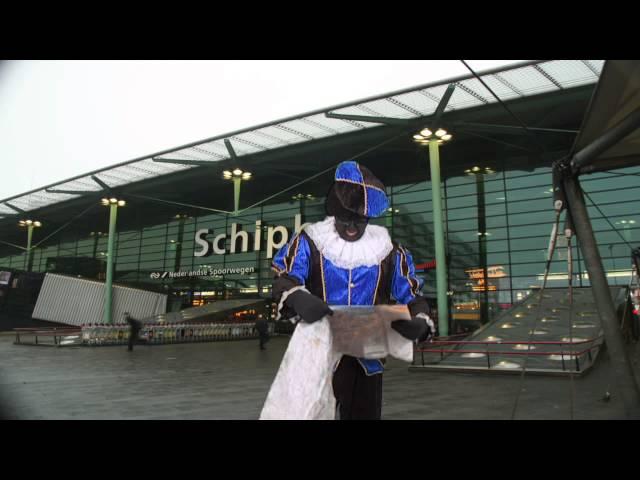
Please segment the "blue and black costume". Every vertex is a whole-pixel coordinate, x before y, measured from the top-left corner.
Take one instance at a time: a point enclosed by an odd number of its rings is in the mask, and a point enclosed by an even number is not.
[[[386,228],[365,223],[364,230],[356,241],[345,240],[336,226],[337,219],[349,213],[365,218],[381,215],[388,208],[388,202],[381,182],[366,169],[355,162],[342,162],[336,172],[336,183],[328,195],[327,209],[330,216],[307,227],[281,248],[274,258],[272,267],[276,273],[273,288],[274,299],[279,303],[279,314],[286,319],[298,314],[286,299],[293,294],[306,297],[309,293],[328,305],[377,305],[394,303],[407,304],[412,317],[428,319],[429,308],[426,299],[420,295],[420,281],[416,278],[412,255],[400,245],[392,242]],[[333,385],[341,419],[357,418],[380,419],[381,411],[383,360],[356,358],[344,355],[334,370]],[[340,201],[336,209],[331,202]]]

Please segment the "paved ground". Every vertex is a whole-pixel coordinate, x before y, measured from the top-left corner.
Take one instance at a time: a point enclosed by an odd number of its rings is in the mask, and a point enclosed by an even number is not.
[[[127,352],[126,347],[41,347],[12,345],[13,337],[0,335],[0,399],[4,408],[3,417],[11,419],[257,419],[288,342],[288,337],[274,337],[265,351],[259,351],[257,340],[227,342],[136,347],[133,352]],[[510,419],[521,380],[520,376],[434,372],[409,372],[406,364],[391,359],[385,374],[383,419]],[[567,378],[525,376],[515,419],[620,419],[626,416],[615,385],[611,385],[611,370],[605,349],[592,371],[583,378],[574,379],[574,408],[571,412],[571,381]],[[602,399],[607,390],[613,393],[610,402]],[[634,345],[634,360],[640,359],[639,349]]]

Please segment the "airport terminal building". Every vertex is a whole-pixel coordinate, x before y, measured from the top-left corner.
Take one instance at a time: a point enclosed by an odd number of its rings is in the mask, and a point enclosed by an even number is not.
[[[338,163],[354,159],[368,167],[385,184],[391,205],[387,213],[373,222],[388,227],[392,238],[410,250],[425,285],[422,291],[436,302],[432,183],[428,149],[414,138],[425,127],[446,129],[453,137],[439,148],[448,291],[451,330],[474,327],[487,322],[541,285],[553,219],[551,164],[570,152],[605,62],[592,60],[558,60],[529,62],[408,89],[300,115],[211,138],[88,173],[0,201],[0,265],[5,299],[12,294],[13,278],[21,272],[57,273],[96,280],[105,280],[110,210],[102,205],[102,198],[121,200],[114,237],[114,283],[167,294],[167,312],[229,299],[271,297],[271,260],[278,249],[307,223],[325,218],[324,201]],[[627,285],[631,274],[629,245],[640,242],[640,181],[640,166],[583,176],[581,185],[598,208],[586,201],[610,285]],[[566,287],[568,283],[566,252],[560,243],[547,286]],[[589,286],[580,250],[573,247],[574,286]],[[27,230],[18,221],[41,222],[32,232],[31,251],[27,254]],[[444,111],[436,112],[444,95],[451,95]],[[529,128],[517,124],[504,105]],[[434,126],[428,122],[437,112],[440,123]]]

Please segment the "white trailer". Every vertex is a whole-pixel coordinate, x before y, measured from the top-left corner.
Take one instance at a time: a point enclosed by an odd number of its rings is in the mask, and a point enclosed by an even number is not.
[[[32,317],[37,319],[78,326],[91,323],[102,323],[105,291],[105,283],[97,281],[56,274],[46,273]],[[113,285],[113,323],[120,323],[124,321],[124,315],[127,311],[133,318],[143,318],[166,313],[167,295],[133,288]]]

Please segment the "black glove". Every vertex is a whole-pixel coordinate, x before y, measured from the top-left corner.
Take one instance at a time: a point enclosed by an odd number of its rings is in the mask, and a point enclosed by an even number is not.
[[[285,304],[291,308],[307,323],[312,323],[321,319],[326,315],[332,315],[333,311],[329,308],[327,304],[317,297],[300,289],[287,297]]]
[[[391,327],[404,337],[412,341],[417,340],[420,342],[424,341],[431,335],[431,328],[427,323],[426,319],[418,317],[414,317],[410,320],[396,320],[391,322]]]

